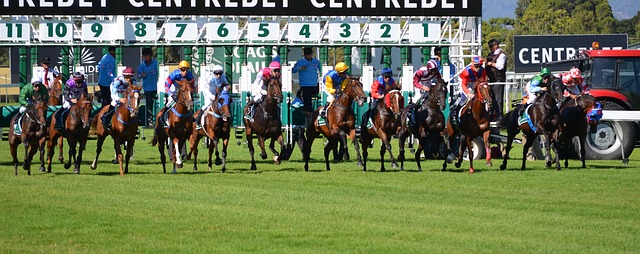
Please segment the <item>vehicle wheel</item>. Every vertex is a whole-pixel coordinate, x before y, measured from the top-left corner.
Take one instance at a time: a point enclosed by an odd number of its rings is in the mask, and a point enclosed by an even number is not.
[[[481,137],[476,138],[472,140],[472,144],[473,156],[474,154],[473,160],[481,160],[485,158],[485,154],[484,143]],[[464,160],[469,160],[469,156],[467,150],[468,149],[465,149],[463,157]]]
[[[591,133],[589,129],[587,133],[585,148],[586,152],[586,159],[592,159],[611,160],[622,159],[621,150],[621,146],[624,147],[624,153],[627,158],[634,149],[636,128],[635,123],[631,122],[603,121],[599,121],[597,125],[597,129],[595,133]],[[603,104],[603,109],[624,110],[623,107],[613,102],[605,102]],[[620,134],[615,131],[620,129]]]

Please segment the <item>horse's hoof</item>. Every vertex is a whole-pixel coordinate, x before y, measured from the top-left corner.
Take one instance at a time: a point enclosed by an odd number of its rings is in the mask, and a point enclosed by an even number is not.
[[[40,172],[45,173],[46,171],[45,167],[41,166],[39,169]]]
[[[381,167],[380,172],[384,172],[387,170],[384,168],[382,168]]]
[[[276,164],[279,164],[279,156],[277,155],[276,154],[273,158],[274,162],[276,162]]]
[[[470,168],[469,171],[470,175],[471,174],[475,172],[473,168]]]
[[[59,157],[59,161],[60,163],[64,163],[64,158],[63,157]]]
[[[197,167],[194,166],[193,169],[194,172],[197,172],[198,168],[197,170]]]
[[[255,164],[252,164],[250,169],[255,171],[256,169],[257,171],[257,168]]]
[[[260,155],[263,160],[266,159],[267,159],[267,154],[262,154]]]
[[[70,162],[69,164],[65,164],[64,167],[65,169],[69,169],[71,166]]]
[[[419,172],[423,172],[422,168],[419,168],[418,170]]]
[[[183,164],[181,163],[177,164],[176,163],[176,167],[179,169],[183,168]]]
[[[492,162],[487,162],[486,165],[488,167],[492,167],[493,166]]]
[[[459,168],[461,166],[461,162],[456,162],[455,165],[456,168]]]
[[[80,174],[80,169],[78,168],[74,168],[73,173],[78,174]]]
[[[506,165],[501,165],[500,168],[500,170],[505,170],[506,169]]]
[[[222,172],[223,174],[226,170],[226,167],[222,167]]]
[[[393,164],[392,162],[392,168],[398,168],[398,164],[394,162]]]
[[[117,159],[113,159],[112,162],[112,164],[119,164],[119,161]]]
[[[360,167],[363,167],[365,165],[360,161],[356,164]]]
[[[551,167],[551,161],[547,161],[546,163],[546,167],[549,168]]]
[[[216,159],[215,161],[215,165],[220,166],[218,165],[222,165],[222,160],[220,159]]]
[[[97,168],[97,165],[93,164],[92,163],[90,167],[93,171],[94,170]]]

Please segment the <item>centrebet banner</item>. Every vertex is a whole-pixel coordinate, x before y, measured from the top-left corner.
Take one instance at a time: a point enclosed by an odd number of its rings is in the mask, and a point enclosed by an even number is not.
[[[482,0],[0,0],[0,14],[5,15],[163,15],[262,15],[341,16],[469,16],[482,17]]]
[[[606,50],[611,49],[627,49],[627,34],[614,34],[612,35],[560,35],[538,36],[514,36],[514,54],[515,72],[520,73],[535,72],[540,71],[542,65],[546,63],[574,58],[580,50],[591,49],[592,43],[597,41],[602,49]],[[571,68],[572,63],[565,63],[563,64],[556,64],[547,66],[552,71],[565,71]]]

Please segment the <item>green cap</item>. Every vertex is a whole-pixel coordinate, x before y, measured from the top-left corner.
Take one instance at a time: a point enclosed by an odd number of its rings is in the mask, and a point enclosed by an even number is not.
[[[545,68],[542,69],[540,73],[541,74],[549,74],[551,73],[549,69],[545,67]]]

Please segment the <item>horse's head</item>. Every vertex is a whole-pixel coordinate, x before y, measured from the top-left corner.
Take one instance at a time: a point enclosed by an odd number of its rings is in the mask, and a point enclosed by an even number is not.
[[[363,85],[361,82],[359,77],[349,77],[350,81],[348,83],[344,92],[346,94],[351,98],[355,99],[360,107],[362,105],[366,99],[366,94],[365,94],[363,89]]]
[[[397,119],[397,117],[401,114],[404,107],[404,99],[400,90],[392,90],[387,94],[385,99],[385,103],[387,103],[391,111]]]
[[[267,89],[267,99],[273,99],[280,103],[283,101],[282,86],[281,81],[277,78],[272,78],[268,80]]]
[[[486,82],[475,83],[475,99],[485,104],[485,109],[490,109],[493,105],[492,106],[492,101],[490,93],[490,87],[488,83]]]
[[[135,118],[138,112],[139,105],[140,99],[140,91],[142,87],[138,85],[131,82],[129,84],[126,92],[127,96],[127,100],[126,105],[131,117]]]
[[[214,106],[217,112],[215,113],[220,115],[223,121],[227,121],[229,120],[231,115],[230,104],[232,100],[231,99],[228,93],[224,92],[220,94],[220,95],[216,102],[215,101]]]
[[[76,116],[78,116],[82,123],[82,128],[86,129],[90,127],[90,124],[91,112],[93,108],[93,103],[92,105],[93,97],[89,95],[82,94],[78,99],[77,105],[76,105],[74,114],[75,112]]]
[[[192,97],[193,88],[189,82],[185,79],[183,79],[175,82],[179,85],[179,89],[177,93],[176,103],[180,104],[186,107],[188,111],[192,111],[193,110],[194,104]]]
[[[448,89],[447,88],[448,83],[443,80],[442,78],[438,78],[435,85],[431,88],[430,95],[429,99],[434,101],[440,108],[440,110],[444,110],[446,103]]]
[[[551,96],[552,95],[554,97],[557,102],[563,102],[564,100],[563,95],[563,91],[562,86],[561,79],[556,79],[556,80],[549,82],[548,88],[547,89]]]
[[[47,104],[48,103],[44,97],[39,94],[36,93],[33,97],[33,102],[28,105],[26,113],[37,123],[43,128],[46,124],[45,117],[46,119],[47,109],[48,109]]]

